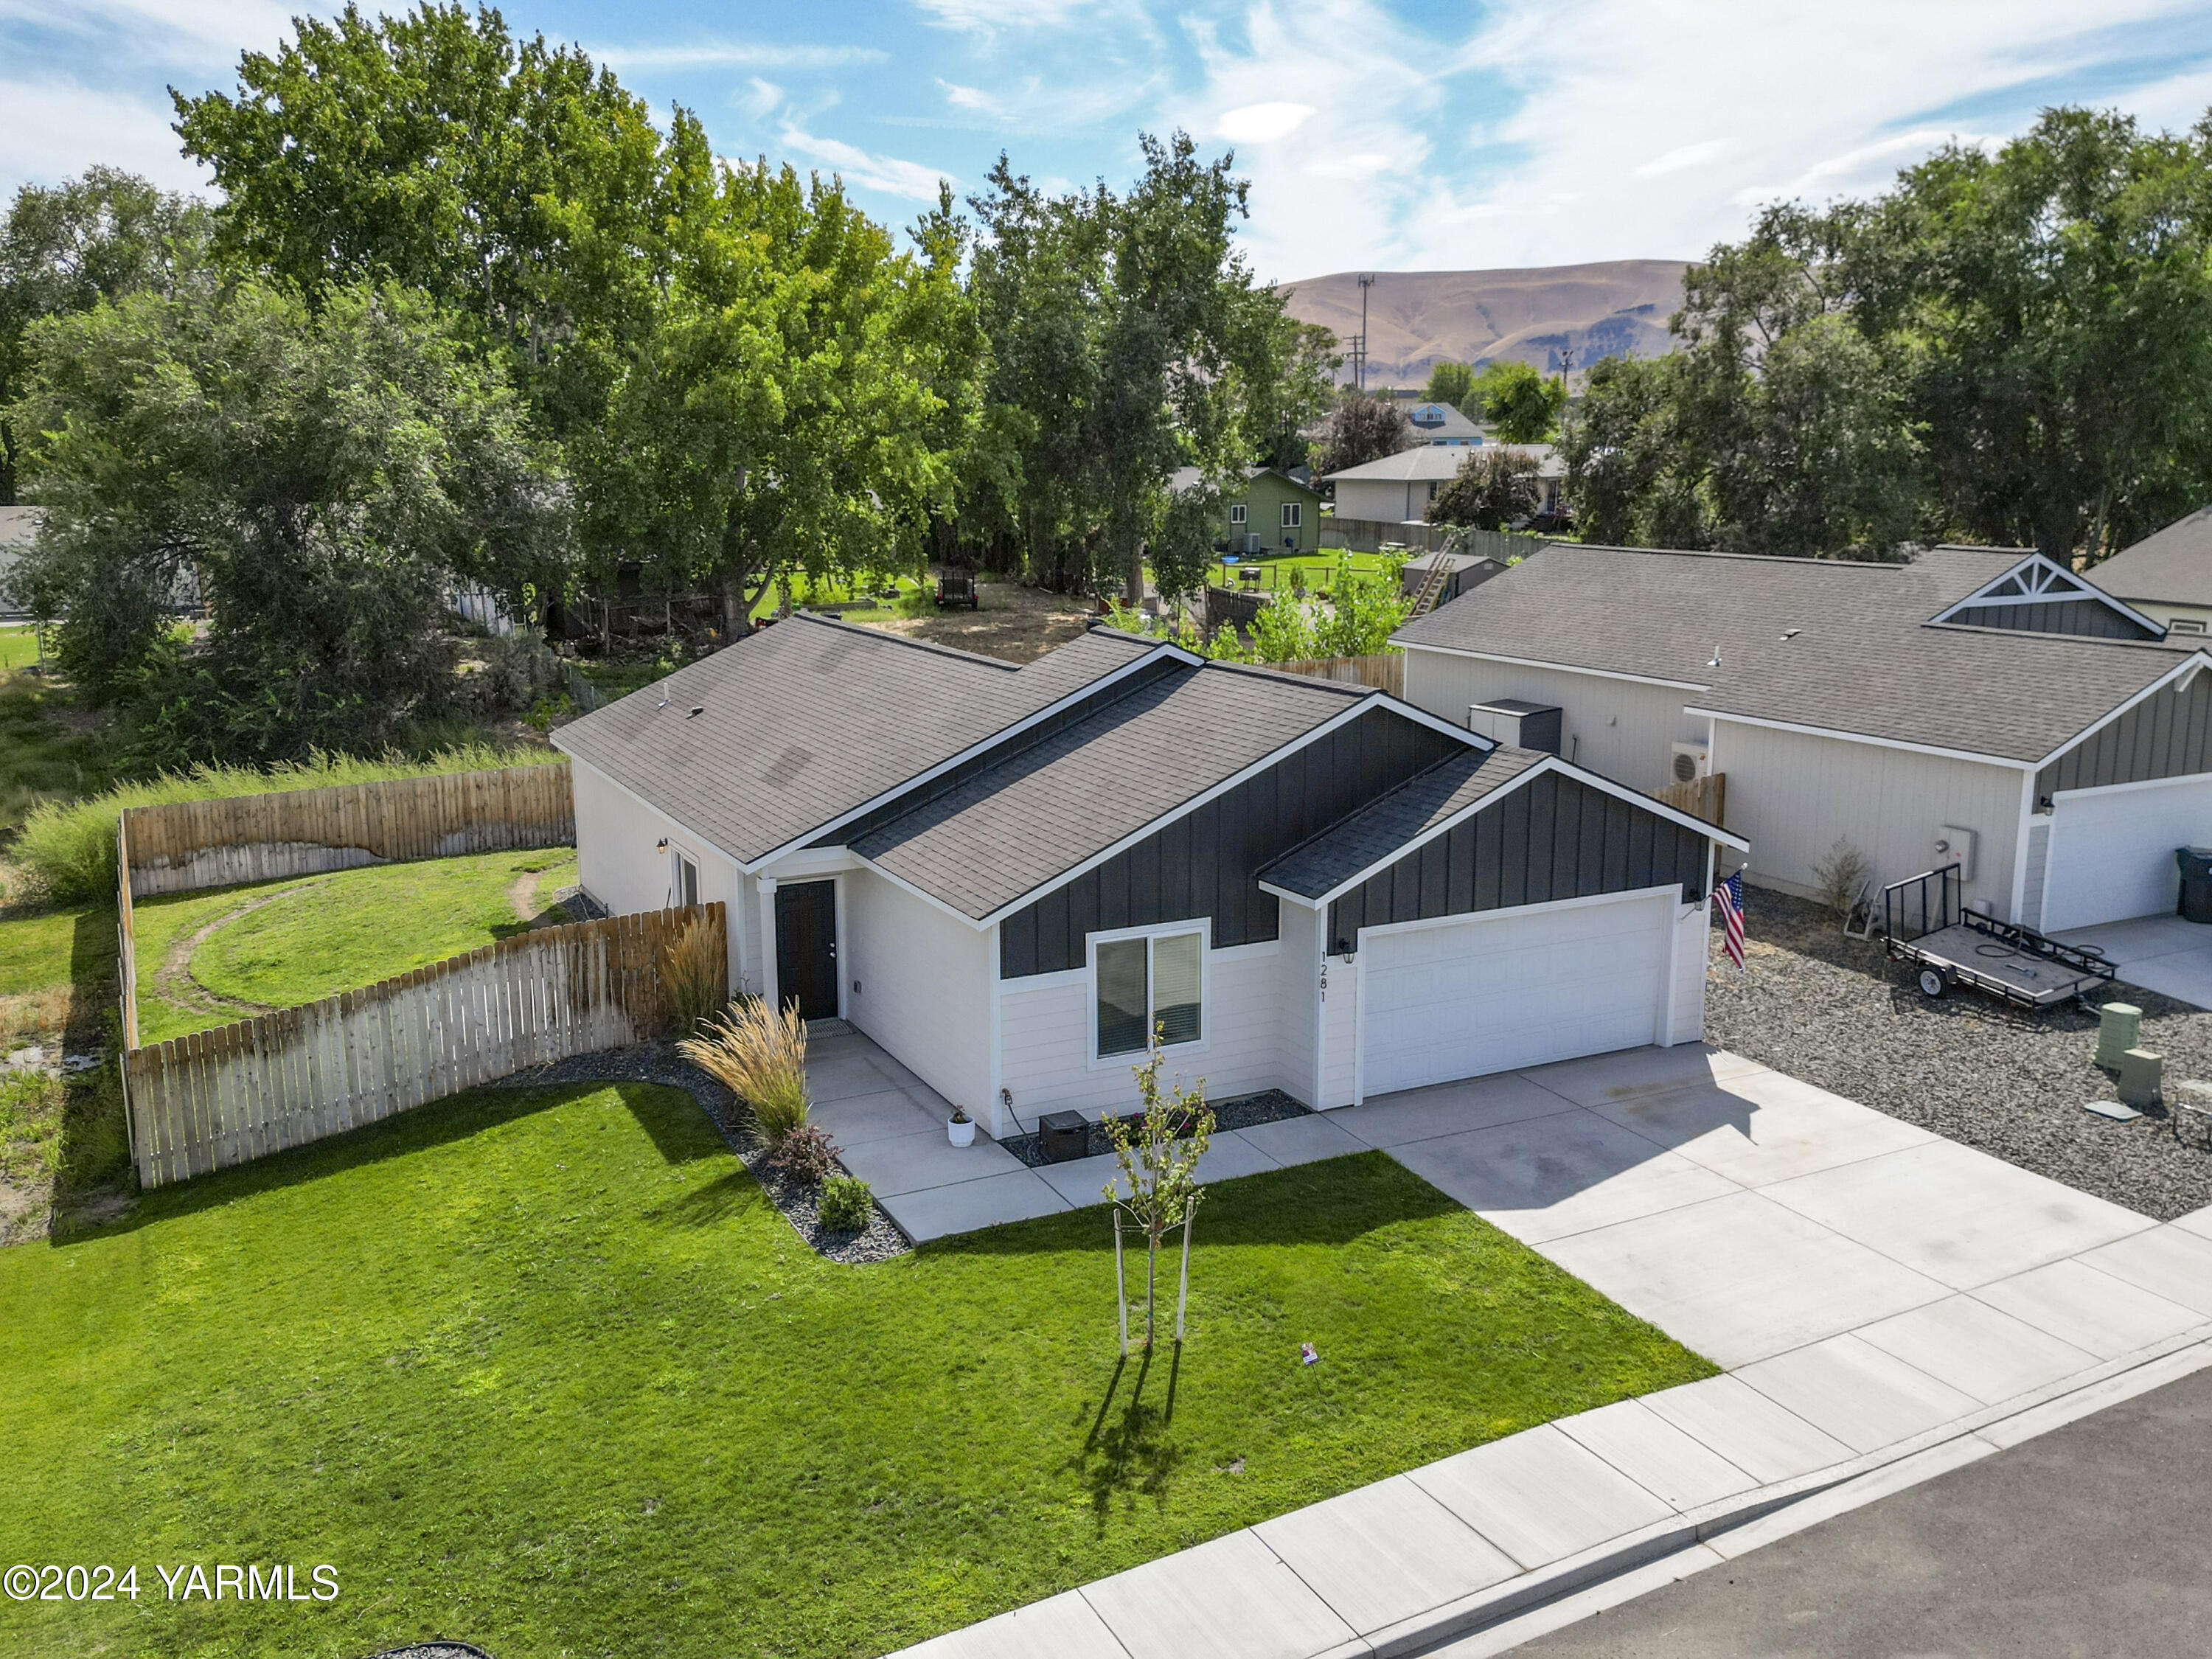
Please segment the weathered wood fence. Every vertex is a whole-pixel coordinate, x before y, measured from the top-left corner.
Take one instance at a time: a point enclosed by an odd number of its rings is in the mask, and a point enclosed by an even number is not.
[[[560,763],[130,808],[122,812],[118,846],[132,896],[139,897],[403,860],[569,844],[576,839],[569,766]]]
[[[1665,786],[1653,793],[1657,800],[1718,826],[1725,827],[1724,817],[1726,790],[1725,774],[1710,774],[1684,782]]]
[[[123,1058],[135,1159],[145,1188],[196,1176],[354,1129],[537,1064],[649,1039],[668,1025],[671,1003],[662,973],[663,951],[693,919],[704,918],[715,939],[714,960],[726,963],[726,907],[720,903],[533,930],[362,989],[127,1052]]]
[[[1404,695],[1405,659],[1402,652],[1329,659],[1293,660],[1266,665],[1272,669],[1336,682],[1371,686],[1402,698]]]

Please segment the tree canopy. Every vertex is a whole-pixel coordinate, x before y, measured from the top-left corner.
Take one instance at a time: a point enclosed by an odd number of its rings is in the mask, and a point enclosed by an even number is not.
[[[1475,376],[1472,366],[1446,359],[1440,359],[1432,364],[1423,395],[1426,401],[1445,404],[1460,410],[1463,413],[1471,413]]]
[[[1475,406],[1466,412],[1488,425],[1500,441],[1519,444],[1547,443],[1555,437],[1558,418],[1568,398],[1564,380],[1554,380],[1522,361],[1500,359],[1487,363],[1472,382],[1469,394]]]
[[[1485,446],[1469,450],[1457,473],[1441,488],[1427,508],[1430,521],[1449,526],[1498,531],[1535,513],[1540,501],[1536,459],[1502,447]]]
[[[1418,447],[1421,441],[1404,412],[1390,398],[1370,396],[1348,387],[1341,390],[1328,416],[1313,452],[1312,468],[1317,475],[1335,472]]]

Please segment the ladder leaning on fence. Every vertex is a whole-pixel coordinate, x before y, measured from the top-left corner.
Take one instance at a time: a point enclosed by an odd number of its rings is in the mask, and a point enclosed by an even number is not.
[[[1449,572],[1446,562],[1442,557],[1438,557],[1415,597],[1407,615],[1408,620],[1425,615],[1436,605],[1449,580]]]

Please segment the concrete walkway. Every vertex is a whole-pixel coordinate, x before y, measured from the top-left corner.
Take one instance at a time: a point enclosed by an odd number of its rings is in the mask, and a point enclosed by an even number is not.
[[[1218,1539],[910,1650],[930,1659],[1098,1655],[1103,1659],[1291,1659],[1411,1653],[1669,1553],[1758,1534],[1753,1518],[1829,1490],[1854,1490],[1915,1458],[1932,1474],[2054,1425],[2137,1377],[2212,1361],[2212,1210],[2166,1226],[1720,1051],[1688,1048],[1639,1050],[1401,1095],[1327,1115],[1330,1126],[1390,1154],[1461,1201],[1723,1367],[1728,1374],[1547,1425]]]
[[[980,1131],[969,1148],[954,1148],[947,1139],[948,1103],[870,1039],[848,1027],[821,1021],[810,1035],[807,1073],[813,1118],[841,1147],[841,1160],[850,1172],[868,1182],[883,1208],[917,1242],[1104,1202],[1103,1188],[1117,1173],[1111,1156],[1084,1158],[1038,1169],[1029,1169]],[[1218,1181],[1369,1149],[1328,1117],[1311,1115],[1216,1135],[1199,1169],[1200,1180]]]
[[[2123,981],[2203,1008],[2212,1008],[2212,926],[2189,922],[2176,915],[2153,915],[2100,925],[2055,935],[2067,944],[2096,947],[2114,966]]]

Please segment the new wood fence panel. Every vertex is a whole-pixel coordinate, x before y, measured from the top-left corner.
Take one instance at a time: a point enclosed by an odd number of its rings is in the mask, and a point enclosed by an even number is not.
[[[120,814],[118,861],[135,897],[376,864],[481,852],[574,844],[574,814],[568,766],[564,763],[131,808]]]
[[[1395,696],[1403,697],[1405,659],[1402,653],[1386,653],[1352,657],[1293,660],[1266,665],[1277,671],[1345,684],[1360,684],[1379,689]]]
[[[727,916],[718,903],[540,929],[300,1008],[283,1010],[125,1053],[124,1060],[133,1150],[143,1186],[161,1185],[338,1134],[544,1061],[649,1038],[664,1024],[671,1000],[659,969],[665,950],[694,918],[704,918],[726,953]]]

